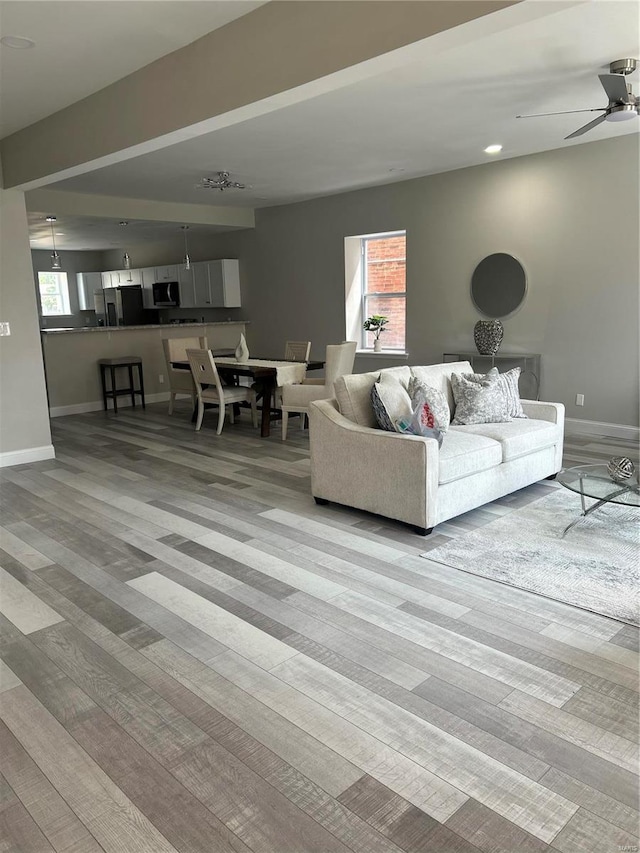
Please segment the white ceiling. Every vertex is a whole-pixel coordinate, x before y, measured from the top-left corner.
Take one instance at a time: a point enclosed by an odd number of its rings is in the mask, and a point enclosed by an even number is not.
[[[565,146],[595,141],[640,130],[640,119],[620,124],[605,122],[584,136],[565,142],[564,137],[593,118],[595,113],[516,119],[517,114],[605,107],[607,99],[596,75],[608,71],[611,60],[639,56],[639,4],[633,0],[600,0],[572,3],[528,1],[493,15],[495,30],[462,47],[433,51],[427,38],[418,51],[412,49],[405,64],[378,75],[194,139],[55,184],[51,188],[77,192],[199,204],[265,207],[461,168],[487,162],[483,149],[491,143],[501,143],[504,151],[497,158],[509,158]],[[247,190],[209,191],[194,188],[200,178],[221,169],[230,170],[233,178],[249,184]],[[96,222],[75,239],[69,232],[70,248],[104,248],[85,241],[97,235]],[[83,6],[92,4],[51,0],[46,3],[8,3],[1,6]],[[178,5],[182,8],[209,4],[149,2],[115,4],[119,6]],[[532,22],[527,11],[533,2],[544,13]],[[637,93],[639,75],[636,71],[629,79]],[[510,15],[513,25],[505,29],[503,16]],[[55,25],[56,31],[65,27],[64,15]]]

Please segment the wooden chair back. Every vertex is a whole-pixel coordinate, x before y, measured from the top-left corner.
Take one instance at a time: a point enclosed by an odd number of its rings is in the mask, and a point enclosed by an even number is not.
[[[222,401],[224,397],[223,387],[211,351],[207,349],[188,349],[186,353],[191,369],[191,371],[198,395],[202,396],[203,386],[209,386],[206,390],[208,394],[215,388],[218,398]]]

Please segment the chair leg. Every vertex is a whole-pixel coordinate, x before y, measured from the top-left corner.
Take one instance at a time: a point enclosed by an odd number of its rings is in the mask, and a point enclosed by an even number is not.
[[[284,410],[282,412],[282,441],[286,440],[287,433],[288,419],[288,412]]]
[[[258,416],[256,399],[254,397],[250,402],[251,408],[251,412],[253,429],[258,427]]]
[[[201,428],[204,412],[204,406],[203,402],[199,398],[198,403],[198,412],[195,430],[199,431]]]
[[[219,404],[219,409],[217,430],[217,434],[220,435],[222,431],[225,417],[225,411],[226,407],[221,401]]]
[[[229,417],[231,425],[235,424],[235,413],[234,404],[229,405]]]
[[[169,415],[172,415],[174,406],[175,399],[176,395],[175,392],[171,391],[170,396],[168,412]]]

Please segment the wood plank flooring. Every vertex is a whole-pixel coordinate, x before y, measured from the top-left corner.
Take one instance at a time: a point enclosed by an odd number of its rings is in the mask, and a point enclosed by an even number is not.
[[[287,442],[260,439],[244,414],[218,438],[209,422],[195,435],[184,403],[168,418],[165,405],[54,419],[55,460],[2,470],[0,493],[0,853],[241,853],[524,853],[638,850],[638,631],[628,625],[418,558],[422,551],[492,521],[557,487],[545,481],[441,525],[427,541],[400,524],[337,506],[316,507],[309,493],[308,437],[294,425]],[[611,455],[638,455],[627,443],[602,437],[573,436],[566,439],[565,465],[607,460]]]

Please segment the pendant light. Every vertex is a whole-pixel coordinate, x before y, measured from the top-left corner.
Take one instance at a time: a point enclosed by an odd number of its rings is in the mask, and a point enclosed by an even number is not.
[[[131,259],[129,255],[125,249],[122,260],[123,264],[123,268],[126,270],[131,270]],[[127,221],[120,221],[119,224],[120,226],[124,227],[128,226],[129,222]]]
[[[189,254],[188,253],[187,232],[189,229],[189,225],[185,225],[181,226],[182,231],[183,229],[184,236],[185,252],[183,260],[184,268],[186,270],[190,270],[191,267]]]
[[[45,219],[50,224],[53,248],[50,256],[51,260],[51,270],[60,270],[62,269],[60,257],[55,246],[54,224],[58,219],[54,216],[49,216]]]

